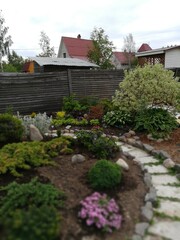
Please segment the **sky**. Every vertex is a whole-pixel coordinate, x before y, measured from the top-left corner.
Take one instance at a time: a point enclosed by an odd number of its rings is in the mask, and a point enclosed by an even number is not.
[[[180,45],[180,25],[179,0],[173,0],[169,1],[161,0],[77,0],[67,0],[63,1],[57,0],[52,0],[48,1],[42,0],[33,0],[29,1],[19,0],[1,0],[0,8],[2,16],[5,20],[4,26],[9,27],[7,35],[11,35],[13,43],[10,49],[16,51],[17,54],[26,58],[30,57],[34,57],[42,52],[39,44],[40,40],[40,34],[43,30],[50,39],[50,46],[54,48],[57,55],[61,37],[63,36],[76,38],[79,33],[82,39],[90,39],[90,35],[94,28],[103,28],[110,41],[112,41],[117,51],[122,51],[124,43],[124,38],[131,33],[135,42],[136,50],[140,47],[142,43],[147,43],[154,49],[174,45]]]

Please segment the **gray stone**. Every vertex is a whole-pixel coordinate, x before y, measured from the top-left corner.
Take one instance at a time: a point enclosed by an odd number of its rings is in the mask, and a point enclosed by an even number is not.
[[[164,166],[160,165],[153,165],[149,166],[151,165],[146,165],[145,168],[148,172],[152,174],[157,173],[168,173],[168,171]]]
[[[133,235],[132,238],[132,240],[143,240],[141,236],[137,235]]]
[[[136,147],[142,149],[143,147],[143,143],[140,141],[136,141],[134,145]]]
[[[153,150],[152,153],[154,155],[160,155],[158,156],[165,158],[163,159],[170,158],[170,155],[166,152],[163,150]]]
[[[147,187],[151,187],[152,185],[152,178],[150,174],[149,173],[145,173],[144,176],[144,181]]]
[[[78,138],[75,136],[75,134],[67,132],[68,133],[64,133],[61,135],[74,138]]]
[[[32,124],[31,123],[29,127],[30,133],[30,140],[33,141],[40,141],[44,138],[43,137],[38,128]]]
[[[149,191],[145,196],[145,200],[146,202],[151,201],[149,202],[155,203],[157,199],[157,195],[156,190],[154,187],[151,187]]]
[[[124,133],[124,135],[126,138],[130,138],[131,136],[132,135],[128,132],[126,133]]]
[[[124,152],[128,152],[132,150],[134,150],[138,149],[130,145],[126,144],[125,143],[122,147],[122,151]]]
[[[152,156],[147,156],[143,157],[135,158],[134,161],[144,164],[151,163],[157,163],[157,159]]]
[[[174,168],[178,174],[179,172],[180,174],[180,164],[175,164]]]
[[[178,221],[159,221],[149,227],[148,231],[149,233],[163,237],[166,239],[173,240],[179,240],[180,234],[180,222]]]
[[[143,144],[143,148],[148,152],[151,153],[154,149],[155,148],[148,144]]]
[[[139,140],[141,138],[138,136],[134,136],[133,137],[135,140]]]
[[[84,156],[80,154],[76,154],[74,155],[73,155],[71,159],[72,163],[80,163],[85,161],[86,160]]]
[[[145,222],[140,223],[136,224],[135,229],[135,233],[143,237],[144,236],[146,231],[149,226],[149,224]]]
[[[176,173],[176,177],[179,181],[180,179],[180,173],[178,173],[177,175]]]
[[[180,199],[180,188],[172,186],[168,186],[158,185],[157,187],[156,185],[157,195],[158,197],[162,197],[175,198]]]
[[[137,141],[133,138],[128,138],[127,141],[128,144],[134,145],[136,142]]]
[[[129,170],[129,165],[121,158],[119,158],[116,163],[117,164],[127,171]]]
[[[167,169],[172,168],[176,165],[175,164],[174,161],[170,158],[168,158],[164,160],[163,164]]]
[[[152,180],[152,184],[156,187],[158,185],[170,184],[175,183],[179,183],[179,182],[175,176],[173,176],[166,174],[161,175],[161,174],[159,175],[153,175],[151,176]]]
[[[68,125],[65,127],[68,131],[71,127],[71,125]]]
[[[122,155],[128,159],[133,160],[135,158],[133,156],[128,153],[130,152],[125,152],[121,153],[124,154]],[[122,147],[121,148],[122,150]]]
[[[129,130],[129,134],[132,136],[135,136],[136,135],[135,131],[131,130]]]
[[[156,212],[163,213],[171,217],[179,217],[180,215],[180,202],[171,201],[169,200],[165,200],[161,199],[160,204],[160,206],[156,209],[155,210]]]
[[[146,152],[140,149],[136,148],[134,149],[129,151],[129,154],[135,157],[136,158],[145,157],[150,155]]]
[[[145,218],[146,220],[150,221],[153,217],[153,212],[152,203],[150,202],[146,202],[146,205],[145,206],[141,208],[141,213]]]

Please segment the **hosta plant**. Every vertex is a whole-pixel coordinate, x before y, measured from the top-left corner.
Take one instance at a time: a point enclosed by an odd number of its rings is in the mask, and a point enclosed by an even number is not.
[[[106,194],[101,194],[97,192],[94,192],[93,194],[87,197],[83,200],[80,202],[81,206],[81,209],[78,214],[79,217],[84,220],[87,226],[94,226],[98,229],[105,232],[112,232],[112,231],[120,228],[121,226],[122,216],[120,215],[119,208],[117,204],[114,199],[109,199]]]

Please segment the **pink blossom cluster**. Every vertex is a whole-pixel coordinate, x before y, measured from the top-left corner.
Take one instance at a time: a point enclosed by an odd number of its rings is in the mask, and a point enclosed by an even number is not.
[[[87,197],[83,200],[80,203],[82,207],[78,214],[79,217],[86,220],[86,225],[90,226],[94,224],[98,229],[102,229],[103,231],[110,232],[115,229],[119,229],[121,226],[122,217],[119,213],[119,208],[114,199],[108,199],[107,195],[105,194],[101,194],[97,192],[94,192],[93,194]]]

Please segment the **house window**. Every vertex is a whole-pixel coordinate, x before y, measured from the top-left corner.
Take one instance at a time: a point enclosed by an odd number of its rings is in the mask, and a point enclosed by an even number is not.
[[[66,58],[66,53],[63,53],[63,58]]]

